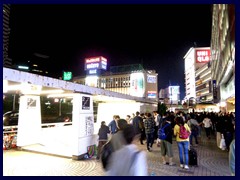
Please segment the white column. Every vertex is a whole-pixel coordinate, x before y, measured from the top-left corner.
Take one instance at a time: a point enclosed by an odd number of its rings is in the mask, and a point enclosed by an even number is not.
[[[96,144],[96,139],[94,136],[94,125],[93,104],[93,99],[91,95],[79,94],[75,94],[73,97],[73,115],[72,119],[73,137],[73,144],[72,155],[73,159],[81,159],[83,155],[87,153],[87,148]]]
[[[39,143],[39,139],[41,131],[41,115],[40,100],[40,96],[37,96],[25,95],[20,97],[19,115],[18,126],[17,145],[18,147],[34,144]]]

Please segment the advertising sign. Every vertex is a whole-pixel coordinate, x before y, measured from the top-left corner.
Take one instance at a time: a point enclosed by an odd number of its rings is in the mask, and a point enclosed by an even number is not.
[[[90,97],[88,97],[82,96],[82,110],[90,110]]]
[[[217,95],[217,91],[216,80],[212,80],[213,92],[213,99],[214,103],[217,103],[218,100]]]
[[[63,72],[63,80],[71,80],[72,78],[72,72]]]
[[[95,57],[87,58],[85,60],[85,70],[100,69],[106,70],[107,68],[107,59],[101,56],[97,57]]]
[[[201,49],[203,50],[199,49],[197,50],[196,51],[196,63],[206,63],[210,61],[210,57],[211,53],[210,55],[210,49]]]
[[[147,97],[150,98],[156,98],[157,96],[157,95],[156,91],[148,91],[147,94],[148,92]]]
[[[132,96],[143,97],[145,89],[144,91],[144,77],[143,73],[132,73],[130,77],[130,83],[131,81],[130,88],[130,93]]]
[[[151,75],[147,75],[147,82],[150,83],[156,83],[156,76]]]

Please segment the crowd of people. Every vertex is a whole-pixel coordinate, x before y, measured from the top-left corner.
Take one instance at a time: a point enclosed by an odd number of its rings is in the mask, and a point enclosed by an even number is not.
[[[110,138],[114,149],[112,154],[106,171],[106,175],[113,176],[117,175],[130,176],[147,176],[147,157],[145,151],[140,151],[135,144],[139,143],[146,146],[146,151],[150,153],[155,142],[157,142],[159,129],[163,127],[166,135],[165,139],[160,140],[160,145],[162,161],[163,164],[167,164],[174,167],[176,164],[173,160],[173,150],[172,148],[173,138],[175,138],[177,143],[180,168],[189,169],[189,150],[191,146],[197,146],[201,141],[201,134],[203,129],[206,134],[206,138],[210,139],[215,136],[217,141],[217,146],[220,146],[221,137],[224,137],[226,144],[226,150],[229,151],[229,161],[231,173],[235,175],[235,142],[234,137],[235,131],[234,127],[235,121],[235,117],[234,113],[228,113],[200,112],[188,113],[180,112],[176,113],[172,112],[167,112],[163,114],[160,114],[156,111],[144,113],[141,113],[137,111],[133,116],[127,115],[125,119],[121,119],[119,115],[114,115],[112,120],[107,126],[104,120],[101,124],[98,135],[99,135],[99,139],[97,159],[100,159],[101,150],[103,146]],[[181,135],[182,127],[190,134],[186,138]]]

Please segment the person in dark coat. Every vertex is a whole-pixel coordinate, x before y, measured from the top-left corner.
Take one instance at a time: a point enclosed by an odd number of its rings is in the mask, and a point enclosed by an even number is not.
[[[148,152],[150,152],[153,144],[154,142],[154,134],[155,122],[151,114],[152,113],[148,113],[144,114],[146,115],[146,120],[144,122],[145,131],[147,142],[147,144],[146,142]]]
[[[144,129],[144,126],[142,117],[141,117],[139,112],[137,110],[136,115],[135,117],[134,117],[132,122],[135,134],[136,135],[140,136],[139,137],[140,143],[143,144],[143,135],[142,137],[141,133]]]
[[[108,140],[108,135],[110,132],[108,125],[107,127],[104,120],[103,122],[102,120],[101,125],[101,126],[98,133],[99,137],[98,144],[98,148],[97,155],[96,159],[98,160],[100,158],[100,154],[102,147]]]
[[[115,134],[116,133],[118,129],[117,125],[117,121],[120,119],[119,115],[115,115],[114,114],[113,119],[108,125],[109,129],[110,127],[110,132],[111,134]]]
[[[162,140],[161,141],[161,146],[160,144],[161,149],[161,153],[164,166],[166,164],[170,164],[168,165],[172,166],[177,164],[173,162],[173,155],[172,142],[173,130],[171,126],[171,119],[168,117],[166,117],[164,123],[163,121],[162,127],[163,127],[168,124],[170,124],[164,128],[164,131],[167,136],[166,139]],[[169,160],[169,162],[166,161],[166,156],[168,156]]]

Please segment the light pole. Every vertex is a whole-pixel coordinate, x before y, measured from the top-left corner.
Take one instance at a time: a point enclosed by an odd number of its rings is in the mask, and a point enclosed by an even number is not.
[[[171,88],[171,108],[170,108],[172,112],[172,86]]]
[[[16,94],[14,94],[13,97],[13,111],[15,111],[16,107],[15,102],[16,104]]]
[[[59,116],[61,116],[61,103],[62,99],[60,97],[59,102]]]

